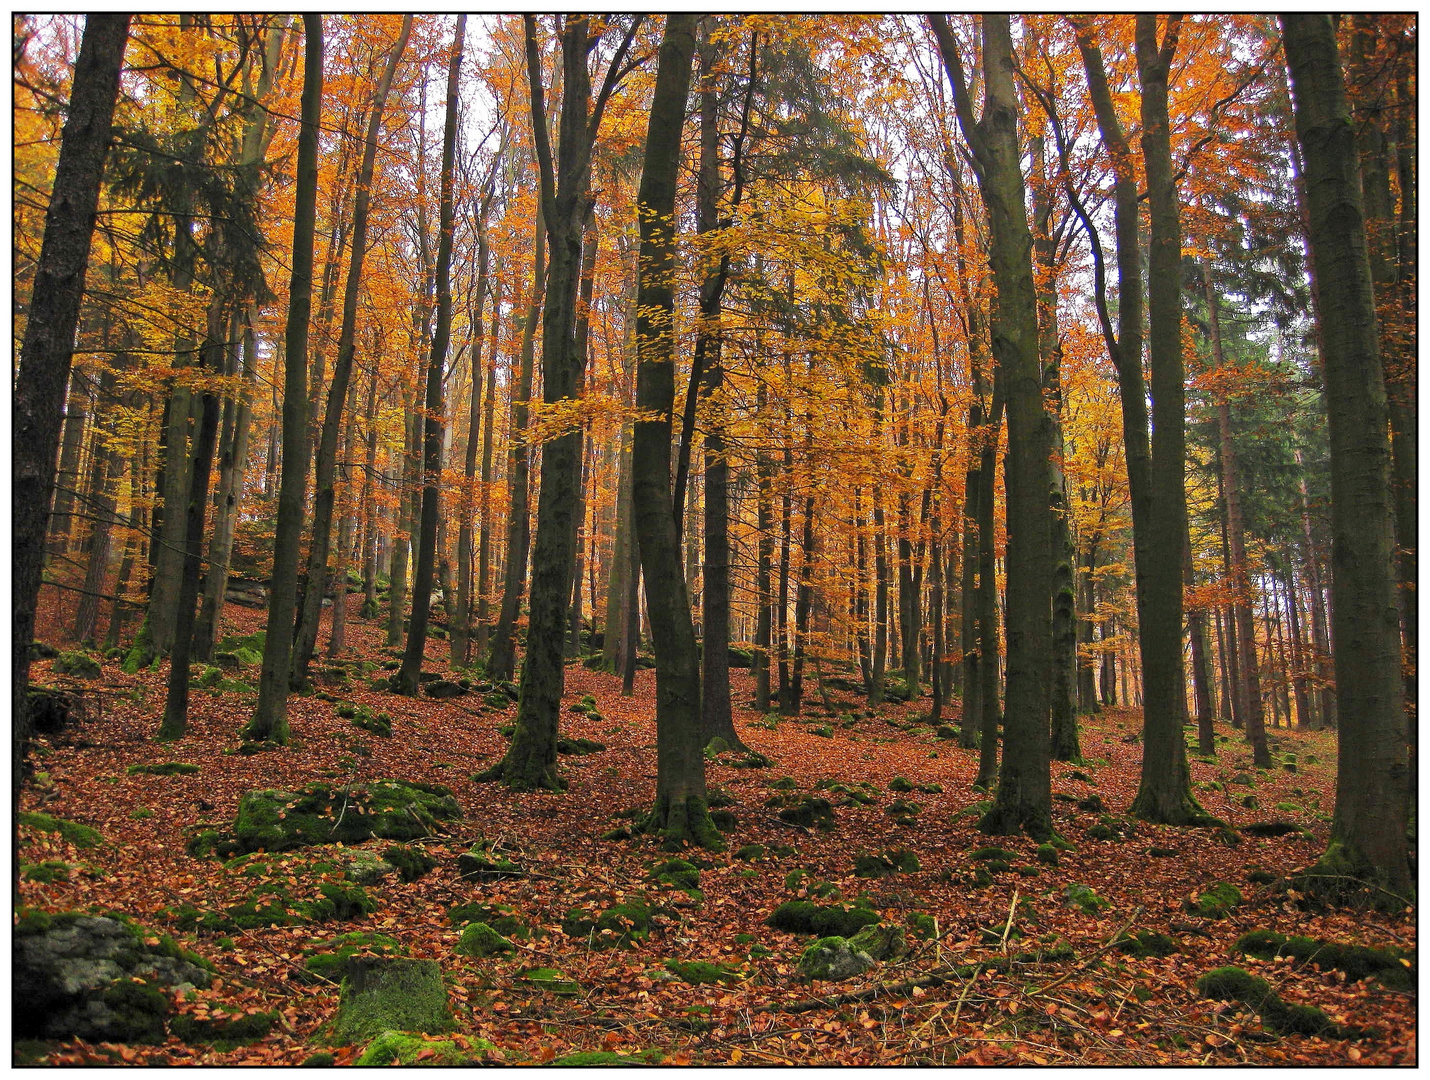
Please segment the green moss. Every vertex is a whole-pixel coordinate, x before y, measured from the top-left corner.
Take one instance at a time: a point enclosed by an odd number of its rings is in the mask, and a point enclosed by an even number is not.
[[[915,936],[928,941],[937,935],[936,920],[931,916],[922,912],[911,912],[906,919]]]
[[[970,858],[974,861],[984,862],[991,861],[998,861],[1009,862],[1017,857],[1017,853],[1001,847],[980,847],[970,853]]]
[[[876,912],[860,907],[822,906],[809,901],[796,901],[782,903],[767,917],[766,924],[775,929],[793,933],[848,937],[856,933],[863,927],[880,921]]]
[[[458,954],[479,958],[484,958],[500,953],[512,952],[515,947],[513,943],[484,922],[471,922],[465,927],[455,950]]]
[[[155,811],[145,807],[137,807],[130,812],[129,817],[133,820],[145,820],[154,817]]]
[[[1120,951],[1140,958],[1155,957],[1166,957],[1178,951],[1177,943],[1165,934],[1151,930],[1141,931],[1123,938],[1119,943]]]
[[[796,781],[791,777],[781,777],[770,782],[769,787],[775,790],[788,792],[796,790],[798,786]]]
[[[384,780],[341,787],[313,784],[298,792],[269,789],[250,791],[241,796],[233,832],[239,851],[281,851],[304,846],[334,843],[356,844],[372,837],[408,841],[432,834],[440,822],[459,819],[462,810],[447,788],[441,786]]]
[[[49,860],[41,863],[21,863],[20,876],[25,880],[48,884],[61,880],[68,880],[72,871],[79,869],[71,864],[60,861]]]
[[[194,764],[179,762],[167,762],[163,763],[143,763],[131,765],[125,770],[130,776],[139,774],[165,776],[182,775],[194,775],[200,773],[200,767]]]
[[[915,815],[921,811],[922,806],[912,800],[896,799],[884,810],[887,815],[898,817]]]
[[[448,913],[448,920],[454,925],[460,925],[471,922],[484,922],[499,933],[508,937],[531,938],[533,934],[531,928],[520,918],[516,909],[504,904],[492,904],[481,902],[472,902],[451,908]]]
[[[329,1052],[323,1051],[315,1053],[304,1059],[300,1066],[302,1068],[325,1067],[330,1067],[334,1065],[336,1061],[335,1055]]]
[[[422,849],[404,845],[392,845],[385,848],[382,853],[382,859],[397,870],[399,878],[404,882],[408,883],[418,880],[436,867],[436,861]]]
[[[746,861],[752,861],[764,859],[768,853],[767,848],[761,844],[749,844],[741,847],[734,854],[734,858]]]
[[[18,815],[18,824],[46,832],[59,834],[61,838],[79,848],[93,848],[101,845],[106,841],[101,833],[87,826],[71,821],[36,812],[23,812]]]
[[[665,960],[664,968],[677,976],[681,981],[691,985],[698,985],[739,982],[742,977],[740,972],[724,964],[698,961]]]
[[[110,1011],[111,1019],[107,1025],[106,1042],[158,1044],[165,1040],[164,1021],[171,1008],[170,997],[152,983],[120,980],[87,995],[87,999],[100,1002]]]
[[[74,651],[61,653],[52,666],[52,671],[57,674],[86,679],[98,678],[101,673],[100,664],[91,657],[82,652]]]
[[[389,1030],[382,1033],[367,1046],[355,1063],[359,1067],[388,1065],[454,1067],[470,1064],[475,1051],[494,1048],[494,1044],[482,1039],[468,1039],[469,1049],[462,1049],[454,1040],[437,1040],[425,1039],[418,1035]],[[417,1055],[431,1051],[419,1060]]]
[[[1078,883],[1072,883],[1067,886],[1064,892],[1064,896],[1066,903],[1077,908],[1087,915],[1095,915],[1112,905],[1088,886]]]
[[[451,1020],[447,1008],[447,993],[439,966],[433,961],[402,958],[386,958],[379,960],[355,960],[350,962],[341,986],[341,994],[333,1030],[339,1040],[349,1043],[373,1038],[389,1030],[437,1033],[451,1030]]]
[[[1197,980],[1197,989],[1202,996],[1214,1000],[1239,1002],[1260,1015],[1264,1028],[1279,1034],[1297,1034],[1333,1037],[1342,1034],[1341,1029],[1322,1011],[1313,1007],[1287,1004],[1266,982],[1234,965],[1211,970]]]
[[[562,736],[557,740],[557,751],[561,754],[583,756],[606,751],[606,745],[598,741],[584,738],[571,738]]]
[[[169,1025],[171,1033],[182,1041],[191,1045],[212,1045],[222,1053],[240,1046],[249,1045],[266,1037],[278,1020],[277,1012],[260,1012],[229,1018],[217,1018],[199,1019],[189,1015],[179,1015],[172,1018]]]
[[[658,910],[638,898],[617,904],[598,912],[580,908],[573,908],[562,922],[562,930],[568,937],[587,938],[593,947],[606,948],[617,946],[628,946],[647,937]]]
[[[1217,882],[1199,894],[1194,901],[1188,901],[1186,907],[1189,912],[1208,919],[1219,919],[1225,917],[1244,900],[1241,891],[1233,884],[1226,882]]]
[[[1288,936],[1272,930],[1254,930],[1240,936],[1234,947],[1242,953],[1264,959],[1287,955],[1302,963],[1313,963],[1324,970],[1335,969],[1345,973],[1350,982],[1374,976],[1385,985],[1397,989],[1413,989],[1415,985],[1415,969],[1408,958],[1398,950],[1339,943],[1302,936]]]
[[[1057,848],[1051,844],[1041,844],[1037,849],[1036,856],[1039,862],[1051,865],[1058,865],[1059,859],[1059,854]]]
[[[787,807],[778,813],[779,818],[789,824],[806,828],[814,827],[824,831],[832,830],[836,823],[832,807],[828,800],[815,796],[805,795],[796,805]]]
[[[894,924],[874,923],[864,927],[848,939],[849,946],[857,952],[865,952],[875,960],[882,961],[895,958],[902,955],[907,951],[902,928]]]
[[[879,878],[898,873],[916,873],[920,868],[919,860],[913,852],[901,848],[888,850],[881,854],[858,854],[854,856],[854,867],[856,876],[867,878]]]
[[[367,932],[349,932],[325,941],[316,942],[305,950],[309,954],[304,962],[302,981],[311,982],[324,978],[338,984],[345,974],[349,960],[360,955],[394,956],[404,954],[407,949],[396,940],[383,934]]]
[[[567,978],[561,970],[554,968],[536,968],[525,971],[521,981],[528,983],[542,990],[556,994],[571,995],[580,993],[582,988],[579,982]]]
[[[699,887],[700,869],[693,864],[683,859],[671,859],[651,869],[648,878],[656,883],[683,889],[695,889]]]

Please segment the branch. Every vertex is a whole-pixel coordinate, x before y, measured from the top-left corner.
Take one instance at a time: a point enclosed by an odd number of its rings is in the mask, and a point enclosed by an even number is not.
[[[557,221],[555,175],[545,111],[542,71],[535,16],[527,13],[524,17],[531,118],[539,168],[542,207],[548,221]]]
[[[957,43],[945,15],[938,13],[928,13],[927,18],[936,39],[946,72],[953,90],[955,110],[960,126],[972,152],[971,165],[981,174],[980,161],[983,149],[957,47]]]

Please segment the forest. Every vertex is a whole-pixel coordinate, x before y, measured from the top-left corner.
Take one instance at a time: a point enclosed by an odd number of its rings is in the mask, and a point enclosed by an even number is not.
[[[1415,14],[13,15],[12,828],[14,1063],[32,1065],[1415,1065],[1417,1061],[1417,18]]]

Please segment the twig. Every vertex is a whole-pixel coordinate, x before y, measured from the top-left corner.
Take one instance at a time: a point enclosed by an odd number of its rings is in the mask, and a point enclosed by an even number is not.
[[[1121,943],[1122,936],[1143,911],[1143,907],[1139,905],[1134,911],[1129,919],[1112,936],[1105,944],[1092,953],[1087,959],[1046,986],[1028,991],[1029,996],[1044,994],[1086,968],[1107,952],[1116,947]]]

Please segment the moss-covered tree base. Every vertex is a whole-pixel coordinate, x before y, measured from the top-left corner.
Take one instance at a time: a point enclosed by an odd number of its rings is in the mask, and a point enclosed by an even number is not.
[[[674,850],[689,845],[712,851],[724,851],[726,845],[712,819],[706,798],[692,795],[684,798],[673,798],[667,794],[659,794],[651,811],[639,824],[641,832],[661,837],[665,849]]]
[[[554,743],[548,753],[541,753],[530,747],[523,747],[519,727],[505,756],[492,766],[472,777],[477,782],[499,782],[514,791],[523,792],[536,791],[565,792],[569,782],[558,771]]]
[[[1022,800],[1000,798],[995,798],[993,805],[978,823],[979,831],[987,835],[1016,835],[1022,833],[1041,843],[1049,841],[1056,835],[1053,825],[1049,808],[1037,806]]]
[[[256,712],[253,718],[241,731],[241,737],[245,742],[263,743],[285,747],[291,739],[291,732],[286,715],[275,717],[264,715]]]
[[[1207,813],[1187,790],[1155,790],[1143,784],[1128,814],[1146,822],[1176,826],[1216,828],[1226,826],[1225,822]]]
[[[1369,861],[1352,850],[1343,840],[1333,839],[1320,859],[1288,880],[1287,885],[1301,893],[1310,901],[1324,905],[1397,911],[1416,903],[1415,889],[1407,867],[1402,880],[1373,866]]]

